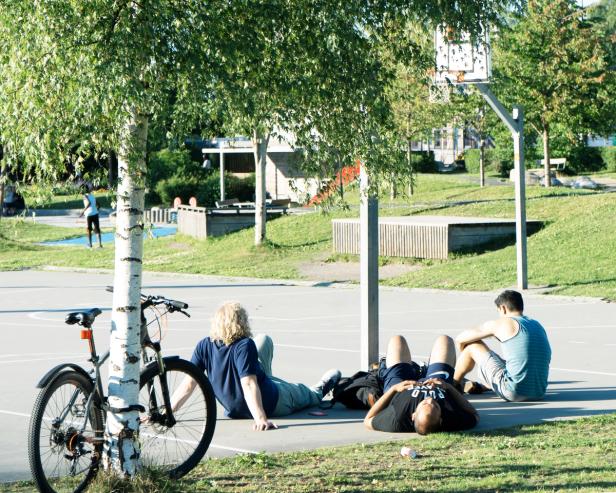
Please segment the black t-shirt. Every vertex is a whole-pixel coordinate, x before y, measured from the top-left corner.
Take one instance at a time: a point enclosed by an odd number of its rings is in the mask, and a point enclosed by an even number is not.
[[[388,406],[373,418],[372,423],[373,429],[388,432],[414,432],[414,426],[411,416],[421,401],[428,397],[434,398],[438,403],[441,409],[442,431],[456,431],[469,429],[475,426],[477,422],[476,415],[462,408],[451,396],[449,391],[441,387],[418,383],[409,389],[394,395]]]

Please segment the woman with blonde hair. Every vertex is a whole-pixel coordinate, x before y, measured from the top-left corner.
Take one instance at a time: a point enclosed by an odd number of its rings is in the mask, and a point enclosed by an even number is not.
[[[226,302],[216,312],[213,318],[210,335],[198,342],[192,356],[192,363],[207,373],[217,399],[225,409],[225,414],[231,418],[254,418],[254,430],[263,431],[277,427],[268,417],[285,416],[305,408],[318,405],[340,379],[340,371],[333,369],[327,371],[316,385],[309,387],[303,384],[293,384],[272,376],[271,367],[273,356],[273,341],[268,335],[257,335],[253,339],[246,310],[237,302]],[[185,400],[184,396],[173,396],[178,408]],[[189,388],[186,392],[186,397],[193,390]]]

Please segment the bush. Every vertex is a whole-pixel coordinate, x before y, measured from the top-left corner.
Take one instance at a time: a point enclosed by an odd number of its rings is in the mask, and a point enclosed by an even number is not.
[[[569,153],[567,167],[573,169],[576,173],[587,172],[595,172],[605,168],[605,165],[600,148],[583,146],[572,149]]]
[[[601,155],[606,169],[611,172],[616,172],[616,146],[609,146],[600,148]]]
[[[186,150],[176,150],[164,149],[152,154],[149,159],[146,178],[146,187],[149,191],[146,195],[146,201],[150,202],[165,201],[162,196],[156,192],[158,184],[173,177],[179,177],[185,181],[198,181],[206,178],[208,174],[207,170],[203,169],[201,163],[192,161],[190,156],[190,152]]]
[[[433,151],[425,152],[417,151],[411,152],[411,160],[413,168],[415,172],[428,173],[434,173],[438,172],[438,168],[435,160]]]
[[[196,198],[198,206],[205,207],[211,207],[215,206],[215,202],[220,199],[220,181],[218,172],[212,172],[204,179],[186,178],[176,175],[169,178],[158,183],[155,190],[161,199],[163,204],[170,206],[176,197],[181,197],[182,203],[187,204],[190,198],[194,196]],[[228,197],[237,198],[241,201],[249,201],[253,200],[255,188],[254,181],[254,175],[242,179],[226,173],[225,178],[225,195]]]

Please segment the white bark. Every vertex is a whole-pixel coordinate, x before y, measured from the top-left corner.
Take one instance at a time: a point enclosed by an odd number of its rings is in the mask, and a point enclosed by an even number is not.
[[[480,178],[480,187],[484,187],[485,185],[485,141],[483,137],[483,135],[480,139],[480,149],[479,147],[480,153],[479,158]]]
[[[113,307],[111,329],[108,398],[110,408],[125,409],[138,403],[140,363],[140,301],[143,249],[143,224],[145,157],[148,123],[147,118],[133,109],[130,120],[124,130],[123,141],[118,154],[118,180]],[[139,412],[135,410],[120,412],[108,412],[103,459],[105,469],[112,470],[120,475],[133,476],[138,470],[140,453],[138,437],[139,427]]]
[[[253,134],[253,140],[255,163],[255,245],[259,246],[266,240],[266,162],[267,150],[269,138],[269,134],[264,136],[259,131],[255,130]]]
[[[543,134],[542,134],[544,153],[544,187],[551,187],[551,178],[550,163],[551,155],[549,141],[549,131],[547,127],[544,127]]]

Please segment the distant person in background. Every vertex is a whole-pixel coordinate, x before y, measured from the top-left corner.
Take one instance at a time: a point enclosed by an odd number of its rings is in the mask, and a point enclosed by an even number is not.
[[[92,230],[94,229],[98,237],[99,244],[99,248],[102,248],[102,242],[99,221],[99,215],[95,197],[89,187],[84,187],[83,198],[84,208],[80,215],[80,217],[85,215],[87,223],[88,243],[90,248],[92,248]]]
[[[538,400],[544,397],[548,383],[549,366],[551,359],[551,349],[545,329],[539,322],[523,315],[524,305],[522,295],[517,291],[505,290],[494,301],[501,318],[485,322],[477,328],[464,331],[455,338],[461,352],[456,365],[454,377],[455,384],[469,393],[479,393],[486,390],[493,390],[498,396],[507,401],[517,401]],[[482,340],[493,336],[500,341],[504,358],[502,358],[488,347]],[[482,382],[464,382],[464,376],[477,365]]]

